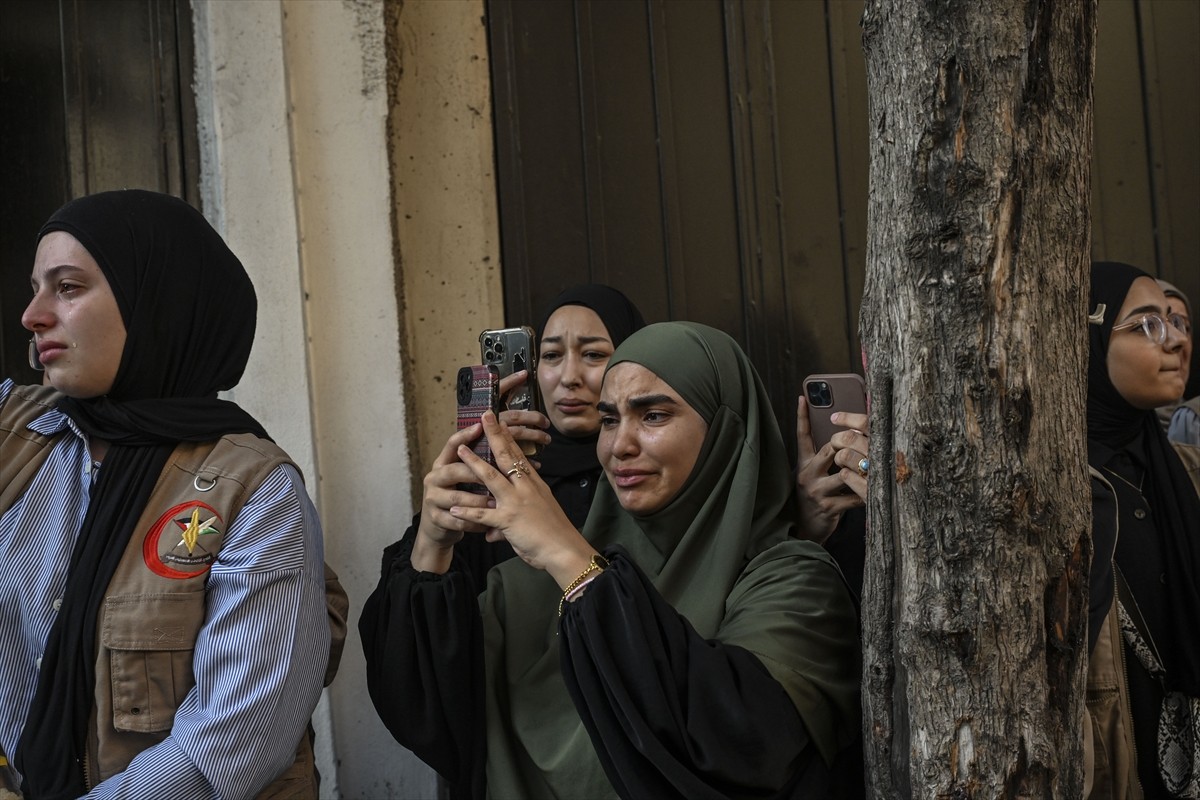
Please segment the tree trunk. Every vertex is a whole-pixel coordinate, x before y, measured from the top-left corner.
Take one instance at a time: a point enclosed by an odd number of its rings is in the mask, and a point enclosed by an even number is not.
[[[868,264],[862,326],[872,404],[869,527],[864,595],[864,726],[869,787],[875,798],[1076,798],[1082,794],[1090,508],[1085,456],[1086,336],[1095,0],[867,0],[863,21],[871,121]]]

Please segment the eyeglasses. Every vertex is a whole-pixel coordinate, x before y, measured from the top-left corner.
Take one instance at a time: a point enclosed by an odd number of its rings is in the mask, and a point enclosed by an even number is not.
[[[1168,323],[1186,337],[1190,337],[1191,327],[1189,320],[1181,314],[1174,313],[1167,315],[1166,319],[1158,314],[1147,314],[1112,327],[1113,332],[1140,327],[1142,331],[1150,342],[1161,345],[1166,341]]]

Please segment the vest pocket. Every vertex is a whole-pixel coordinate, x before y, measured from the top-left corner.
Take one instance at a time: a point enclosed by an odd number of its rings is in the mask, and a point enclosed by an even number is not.
[[[1119,691],[1115,688],[1088,688],[1086,695],[1086,705],[1092,729],[1093,748],[1090,756],[1092,763],[1092,791],[1087,800],[1109,800],[1115,796],[1116,782],[1114,759],[1116,755],[1115,748],[1120,746],[1120,730],[1122,726],[1119,705]]]
[[[192,661],[196,635],[204,619],[205,591],[162,594],[119,595],[106,598],[101,644],[109,651],[112,697],[113,723],[116,730],[144,733],[170,730],[178,706],[194,684]]]

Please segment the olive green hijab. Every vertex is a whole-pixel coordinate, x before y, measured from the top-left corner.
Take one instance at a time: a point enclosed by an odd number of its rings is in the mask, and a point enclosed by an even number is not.
[[[651,325],[635,333],[617,349],[608,367],[627,361],[640,364],[660,377],[703,417],[709,427],[696,465],[680,493],[659,511],[639,517],[623,510],[606,480],[599,487],[582,534],[600,551],[612,544],[622,545],[663,596],[703,637],[742,647],[756,654],[792,698],[826,763],[858,734],[859,657],[855,614],[850,596],[832,559],[818,545],[793,538],[793,484],[784,444],[760,378],[736,342],[726,334],[701,324],[676,322]],[[610,796],[614,795],[561,678],[558,645],[558,587],[549,576],[515,559],[492,570],[482,599],[487,674],[488,786],[492,797]]]

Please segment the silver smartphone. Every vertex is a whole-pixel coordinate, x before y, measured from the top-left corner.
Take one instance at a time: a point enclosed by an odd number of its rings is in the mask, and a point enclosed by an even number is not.
[[[510,392],[506,398],[501,398],[502,407],[514,410],[541,410],[540,394],[538,390],[536,377],[538,349],[534,331],[528,326],[484,330],[479,336],[481,360],[484,365],[495,366],[501,379],[521,370],[529,370],[529,376],[525,383]]]
[[[515,388],[500,400],[502,408],[513,410],[525,410],[542,411],[542,404],[537,382],[537,367],[538,345],[534,331],[528,325],[508,328],[483,330],[479,337],[481,359],[484,365],[495,368],[501,378],[523,370],[528,370],[528,377],[524,384]],[[528,441],[521,441],[521,450],[527,456],[536,456],[540,451],[540,446]]]

